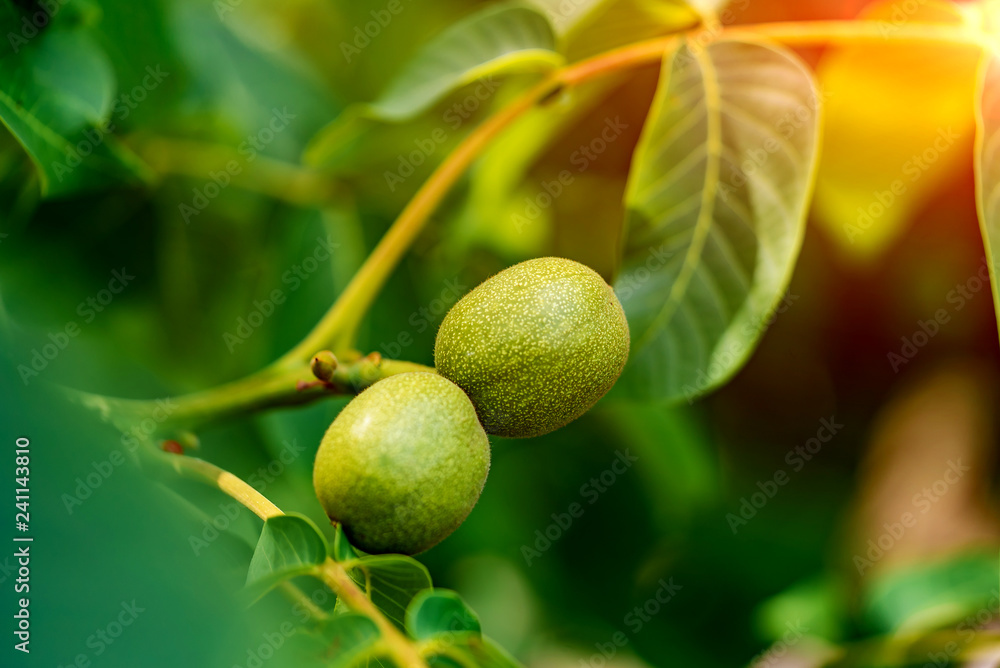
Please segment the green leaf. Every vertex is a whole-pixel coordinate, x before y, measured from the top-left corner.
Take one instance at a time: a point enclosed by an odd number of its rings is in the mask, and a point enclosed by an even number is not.
[[[413,600],[406,612],[405,621],[406,630],[417,640],[426,640],[438,636],[467,632],[482,633],[478,617],[467,605],[456,592],[444,589],[432,589],[420,592]]]
[[[357,136],[376,122],[401,122],[414,118],[460,87],[485,78],[516,72],[544,71],[560,65],[563,60],[555,50],[555,36],[545,16],[529,6],[517,2],[493,5],[451,26],[421,49],[388,85],[375,101],[350,108],[316,135],[307,149],[305,158],[308,163],[317,166],[335,163],[338,156],[356,143]]]
[[[951,626],[983,609],[991,609],[990,601],[997,597],[996,568],[996,555],[992,549],[978,550],[970,549],[945,558],[897,568],[873,577],[862,596],[863,616],[878,632],[916,632]]]
[[[313,522],[304,516],[296,514],[289,514],[269,518],[265,523],[252,558],[248,571],[246,585],[252,597],[256,599],[281,582],[289,578],[310,573],[327,558],[327,547],[325,539]]]
[[[487,7],[448,28],[423,48],[390,83],[376,101],[369,106],[376,117],[397,121],[409,119],[425,110],[453,90],[487,76],[514,71],[530,71],[549,69],[560,64],[562,60],[555,51],[555,36],[545,16],[529,6],[519,3],[505,3]]]
[[[335,534],[333,544],[330,551],[330,556],[336,561],[346,561],[358,559],[359,555],[350,544],[343,530],[342,526],[338,523],[335,530]]]
[[[38,170],[43,195],[56,196],[122,181],[131,182],[149,178],[148,169],[133,155],[121,146],[113,135],[114,125],[108,122],[115,85],[112,69],[103,53],[84,31],[52,29],[35,38],[13,55],[0,71],[0,119],[27,152]]]
[[[632,354],[617,391],[637,397],[689,401],[725,382],[747,361],[788,284],[801,246],[817,164],[819,99],[812,75],[796,56],[780,47],[726,39],[696,52],[684,46],[665,56],[659,87],[633,161],[626,194],[628,251],[615,287],[630,322]]]
[[[220,19],[218,10],[236,7],[223,2],[169,3],[172,42],[176,45],[186,88],[184,108],[210,114],[212,118],[231,127],[234,132],[227,139],[237,145],[248,133],[254,135],[270,124],[277,112],[287,116],[291,122],[265,146],[261,143],[263,154],[284,159],[294,159],[300,155],[302,143],[331,118],[340,105],[334,105],[329,91],[309,62],[299,57],[293,42],[282,49],[283,56],[278,58],[265,35],[247,27],[247,32],[234,30],[236,21]]]
[[[100,15],[92,29],[115,72],[119,91],[128,96],[137,87],[149,81],[149,70],[163,72],[168,76],[157,84],[155,94],[151,92],[146,100],[155,96],[155,103],[144,102],[128,104],[120,102],[117,111],[123,126],[131,128],[138,127],[155,131],[155,123],[162,119],[177,120],[176,97],[187,74],[182,66],[170,31],[171,23],[167,16],[166,0],[152,0],[144,4],[141,12],[133,11],[133,4],[127,0],[101,0],[101,7],[94,10]]]
[[[406,629],[417,641],[435,640],[437,644],[443,646],[429,662],[433,666],[476,666],[480,668],[511,668],[521,665],[491,640],[482,636],[479,618],[467,605],[456,592],[444,589],[428,589],[415,596],[406,613]]]
[[[323,627],[321,636],[326,642],[329,659],[323,664],[329,668],[349,668],[360,665],[367,665],[367,660],[372,658],[371,651],[378,641],[380,636],[378,629],[374,622],[366,616],[355,614],[345,614],[332,617]]]
[[[1000,326],[1000,285],[998,281],[995,247],[1000,241],[1000,58],[994,55],[984,55],[980,75],[978,103],[976,107],[977,132],[975,152],[975,168],[978,214],[991,281],[996,315]]]
[[[286,647],[282,649],[282,665],[323,666],[327,668],[373,668],[380,665],[377,656],[382,649],[379,645],[380,634],[376,625],[369,617],[352,612],[331,616],[318,627],[301,626],[288,638]]]
[[[784,634],[788,632],[788,624],[791,619],[808,630],[810,636],[837,643],[843,640],[849,606],[848,585],[839,576],[826,575],[801,581],[760,604],[755,614],[757,627],[762,638],[774,643],[780,642]]]
[[[364,590],[371,601],[394,623],[401,629],[405,628],[405,620],[406,610],[417,593],[432,586],[431,578],[426,568],[416,560],[402,555],[375,555],[344,563],[351,576]]]
[[[518,668],[522,665],[491,640],[476,633],[468,632],[453,636],[449,646],[441,650],[438,656],[454,661],[455,663],[431,662],[436,666],[447,666],[458,665],[463,667],[472,666],[479,668]]]

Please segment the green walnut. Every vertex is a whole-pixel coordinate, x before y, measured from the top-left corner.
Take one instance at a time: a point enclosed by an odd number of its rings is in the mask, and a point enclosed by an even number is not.
[[[480,496],[489,470],[490,456],[488,439],[467,396],[457,385],[434,373],[416,372],[393,375],[376,383],[349,402],[325,434],[317,454],[314,469],[314,486],[319,500],[330,519],[340,523],[352,544],[367,552],[415,554],[427,550],[448,536],[465,520]]]
[[[447,314],[438,331],[434,352],[437,371],[460,387],[470,396],[487,433],[508,437],[530,437],[548,433],[580,417],[616,383],[629,355],[629,331],[624,312],[611,287],[592,269],[575,261],[550,257],[526,261],[509,268],[488,279],[462,298]]]

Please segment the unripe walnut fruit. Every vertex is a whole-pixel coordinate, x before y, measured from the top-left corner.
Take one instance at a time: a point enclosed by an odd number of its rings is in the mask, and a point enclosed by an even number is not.
[[[487,433],[510,437],[529,437],[548,433],[580,417],[615,384],[628,358],[630,336],[624,312],[611,287],[592,269],[575,261],[550,257],[525,261],[492,276],[460,300],[447,314],[438,331],[435,347],[435,362],[438,372],[466,391],[475,406]]]
[[[314,470],[314,487],[320,502],[330,519],[340,523],[352,544],[367,552],[415,554],[431,548],[454,531],[467,517],[480,496],[489,470],[490,456],[488,439],[468,398],[459,387],[435,373],[415,372],[395,375],[379,381],[351,401],[331,424],[317,452]]]

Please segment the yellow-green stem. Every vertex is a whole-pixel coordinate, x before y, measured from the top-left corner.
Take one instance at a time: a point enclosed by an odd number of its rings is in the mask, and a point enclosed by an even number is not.
[[[384,646],[394,661],[402,668],[428,668],[414,643],[395,627],[371,601],[352,579],[345,568],[328,556],[316,569],[316,574],[349,608],[370,618],[379,629]],[[215,485],[222,491],[264,520],[284,514],[277,506],[250,485],[234,475],[208,462],[181,455],[162,455],[178,472],[198,478]]]
[[[382,378],[400,373],[416,371],[435,372],[433,368],[407,361],[384,359],[376,361],[358,355],[356,359],[336,368],[332,382],[324,386],[317,383],[308,364],[304,362],[284,368],[271,366],[244,378],[203,391],[172,398],[156,400],[135,400],[116,398],[73,391],[68,392],[71,399],[98,412],[127,434],[149,417],[159,424],[161,431],[191,429],[239,415],[270,408],[303,405],[334,395],[354,394]]]
[[[962,26],[923,24],[914,22],[901,25],[879,20],[856,20],[844,21],[830,20],[752,24],[728,27],[720,33],[724,36],[734,38],[753,36],[770,39],[789,46],[806,46],[815,45],[826,46],[864,43],[873,44],[897,44],[930,43],[955,46],[982,48],[990,44],[991,38],[979,31]]]
[[[344,602],[349,608],[367,616],[374,621],[380,632],[385,645],[401,668],[426,668],[426,664],[416,646],[397,629],[378,609],[364,593],[359,589],[343,566],[329,557],[318,569],[318,573],[321,578]]]

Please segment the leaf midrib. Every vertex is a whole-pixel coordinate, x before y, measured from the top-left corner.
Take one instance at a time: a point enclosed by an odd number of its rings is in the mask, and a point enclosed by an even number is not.
[[[706,50],[690,49],[692,56],[697,62],[702,76],[706,121],[706,157],[704,186],[702,190],[702,204],[689,247],[685,254],[683,263],[666,301],[635,346],[640,351],[673,316],[685,295],[691,279],[700,261],[710,227],[714,220],[716,192],[720,181],[721,160],[723,149],[721,119],[721,91],[717,71]]]

